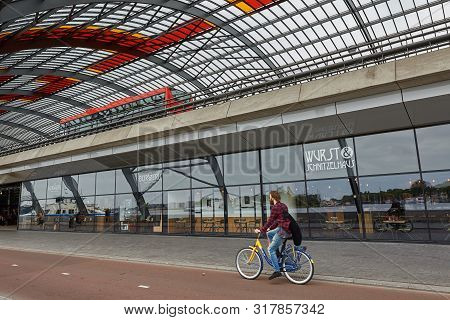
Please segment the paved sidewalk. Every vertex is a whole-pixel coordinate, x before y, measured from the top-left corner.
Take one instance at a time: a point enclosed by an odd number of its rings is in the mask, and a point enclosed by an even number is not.
[[[95,257],[146,262],[150,263],[200,267],[234,271],[234,259],[237,251],[251,243],[253,239],[219,238],[114,234],[58,233],[25,231],[0,231],[0,248]],[[357,283],[435,291],[450,292],[450,246],[429,244],[385,243],[329,241],[304,241],[316,263],[315,279]]]

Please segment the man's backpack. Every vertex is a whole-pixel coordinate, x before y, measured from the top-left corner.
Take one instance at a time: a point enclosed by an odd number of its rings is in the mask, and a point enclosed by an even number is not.
[[[283,217],[290,220],[289,229],[292,235],[292,239],[294,243],[294,245],[298,246],[301,244],[302,240],[302,235],[300,227],[294,218],[290,215],[288,211],[284,211],[283,213]]]

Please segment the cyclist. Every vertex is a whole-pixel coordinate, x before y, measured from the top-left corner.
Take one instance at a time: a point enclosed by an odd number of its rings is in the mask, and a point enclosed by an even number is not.
[[[284,217],[283,212],[289,211],[288,210],[287,206],[281,202],[280,194],[276,191],[271,191],[269,194],[269,199],[271,207],[271,213],[269,218],[266,224],[260,229],[255,229],[255,233],[267,233],[270,242],[268,250],[273,266],[275,270],[269,278],[269,281],[282,275],[280,271],[277,252],[282,243],[284,239],[291,237],[291,233],[289,229],[290,219]],[[272,229],[269,231],[267,230]]]

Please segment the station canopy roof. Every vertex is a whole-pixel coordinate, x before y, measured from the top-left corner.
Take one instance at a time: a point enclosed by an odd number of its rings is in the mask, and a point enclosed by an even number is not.
[[[164,87],[172,87],[191,94],[197,100],[221,95],[268,82],[278,81],[282,86],[283,80],[298,74],[305,75],[305,81],[318,77],[345,71],[343,66],[358,68],[441,48],[449,43],[450,1],[432,0],[153,0],[127,1],[68,0],[5,0],[0,2],[0,153],[54,137],[59,132],[59,119],[77,114],[90,107],[99,107],[122,98]]]

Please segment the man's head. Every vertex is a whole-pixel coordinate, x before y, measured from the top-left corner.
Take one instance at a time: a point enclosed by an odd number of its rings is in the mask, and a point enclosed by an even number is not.
[[[270,191],[269,196],[269,200],[272,205],[277,203],[280,202],[281,198],[279,192],[275,191]]]

